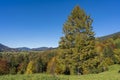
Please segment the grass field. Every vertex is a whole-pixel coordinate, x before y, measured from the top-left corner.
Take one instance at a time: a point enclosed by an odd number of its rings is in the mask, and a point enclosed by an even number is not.
[[[58,78],[54,78],[53,76],[45,74],[35,74],[25,75],[27,74],[23,75],[18,75],[20,74],[16,75],[8,75],[0,76],[0,80],[120,80],[120,73],[118,73],[118,70],[120,70],[120,65],[113,65],[109,67],[109,71],[104,72],[102,73],[96,74],[82,75],[81,76],[75,75],[69,75],[71,76],[64,75],[60,75],[56,77]]]

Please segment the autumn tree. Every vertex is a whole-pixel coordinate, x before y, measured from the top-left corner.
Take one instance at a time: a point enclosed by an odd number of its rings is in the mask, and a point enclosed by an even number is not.
[[[28,64],[26,71],[26,74],[30,74],[34,73],[34,62],[32,61],[31,60]]]
[[[84,74],[90,73],[90,69],[91,71],[94,65],[88,63],[91,61],[93,61],[94,57],[98,54],[95,53],[95,48],[94,50],[95,44],[94,32],[92,30],[92,23],[93,21],[90,16],[85,13],[85,11],[78,6],[76,6],[73,10],[69,16],[67,21],[65,23],[63,28],[63,32],[64,36],[60,38],[62,39],[60,40],[59,44],[59,48],[63,50],[63,53],[60,54],[60,60],[63,60],[64,64],[66,67],[66,69],[64,73],[67,74],[75,74],[79,73]],[[97,64],[96,62],[95,64]]]
[[[55,64],[56,58],[54,56],[49,62],[47,66],[47,72],[50,73],[54,76],[55,76],[54,72],[55,74],[55,69],[54,69],[56,66],[56,62]]]
[[[8,63],[5,59],[0,59],[0,75],[7,74],[9,72],[9,68]]]

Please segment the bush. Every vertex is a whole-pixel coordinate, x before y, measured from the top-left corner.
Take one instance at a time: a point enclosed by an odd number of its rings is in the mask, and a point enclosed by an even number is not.
[[[6,60],[2,59],[0,59],[0,75],[5,74],[7,74],[9,70],[8,63]]]

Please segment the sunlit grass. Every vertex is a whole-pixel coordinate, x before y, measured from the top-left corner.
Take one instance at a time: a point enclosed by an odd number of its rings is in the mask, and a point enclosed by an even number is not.
[[[21,74],[13,75],[8,75],[0,76],[0,80],[120,80],[120,73],[118,73],[118,70],[120,70],[120,65],[114,65],[109,67],[109,71],[103,72],[104,73],[95,74],[81,75],[80,76],[76,75],[69,75],[71,76],[67,75],[58,75],[55,77],[51,76],[53,75],[43,74],[34,74],[26,75],[28,74],[20,75]]]

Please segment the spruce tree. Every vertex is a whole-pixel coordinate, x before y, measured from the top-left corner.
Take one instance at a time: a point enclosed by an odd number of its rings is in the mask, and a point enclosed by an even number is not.
[[[96,67],[93,66],[97,63],[95,62],[93,65],[91,61],[94,60],[95,60],[96,55],[95,50],[95,40],[94,33],[92,29],[92,24],[93,20],[90,17],[90,16],[85,13],[85,11],[78,6],[76,6],[73,10],[69,16],[67,21],[65,23],[63,28],[63,32],[64,36],[60,38],[62,39],[60,40],[59,44],[59,48],[63,51],[60,55],[59,58],[59,61],[60,59],[63,65],[64,63],[65,67],[66,65],[64,73],[67,74],[78,74],[76,73],[86,74],[92,72],[91,70]]]

